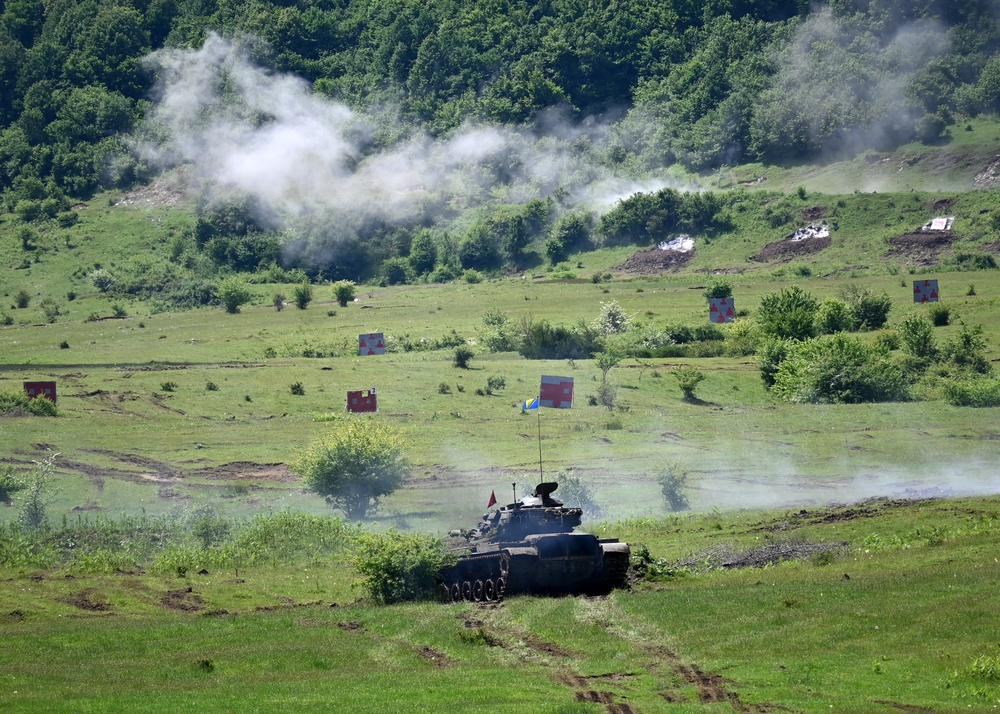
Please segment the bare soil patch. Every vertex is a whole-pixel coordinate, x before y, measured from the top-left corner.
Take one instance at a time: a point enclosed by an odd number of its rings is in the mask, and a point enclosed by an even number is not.
[[[64,603],[78,608],[83,610],[95,612],[108,612],[112,610],[111,604],[98,597],[94,597],[94,590],[87,589],[78,593],[72,594],[61,600]]]
[[[897,702],[890,700],[873,700],[873,703],[894,708],[906,712],[932,712],[937,710],[935,708],[908,704]]]
[[[204,610],[205,606],[204,600],[197,594],[193,592],[191,587],[188,588],[168,591],[161,597],[161,604],[165,607],[172,610],[187,612],[198,612]]]
[[[667,271],[677,272],[687,265],[693,258],[695,254],[694,250],[687,251],[661,250],[656,247],[648,250],[637,252],[616,268],[627,273],[637,275],[650,275],[657,274]]]
[[[525,644],[534,651],[544,654],[559,657],[569,658],[574,656],[572,652],[553,643],[549,642],[530,634],[526,634],[522,638]]]
[[[365,630],[365,629],[362,623],[358,621],[342,621],[337,623],[338,628],[347,631],[357,632],[361,632]]]
[[[905,258],[910,264],[919,265],[933,265],[939,262],[940,254],[944,251],[949,250],[956,239],[952,231],[913,231],[890,239],[890,249],[885,253],[886,257],[898,257]]]
[[[277,463],[260,464],[252,462],[232,462],[213,467],[203,467],[191,470],[185,470],[169,463],[134,454],[98,449],[84,449],[83,452],[103,455],[125,464],[143,469],[139,471],[109,466],[102,466],[74,460],[60,460],[59,467],[87,475],[98,489],[103,489],[103,479],[110,478],[138,483],[159,484],[163,487],[169,487],[189,477],[223,480],[257,480],[289,483],[298,480],[285,464]],[[174,490],[161,488],[163,498],[183,497]]]
[[[831,246],[831,238],[828,236],[796,241],[785,239],[768,244],[756,255],[751,259],[757,262],[769,262],[786,263],[800,257],[817,253]]]
[[[819,221],[825,218],[828,214],[828,207],[824,206],[813,206],[801,210],[800,215],[803,220],[810,223]]]
[[[428,646],[423,646],[416,649],[416,651],[421,657],[439,667],[446,667],[450,666],[450,662],[445,654]]]
[[[287,465],[280,463],[260,464],[253,462],[245,462],[241,461],[228,463],[216,467],[195,471],[192,475],[200,476],[211,479],[234,480],[249,479],[268,480],[282,482],[293,482],[298,479],[289,469]]]

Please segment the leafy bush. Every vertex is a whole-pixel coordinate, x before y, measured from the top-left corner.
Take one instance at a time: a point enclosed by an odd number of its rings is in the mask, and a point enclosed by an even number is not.
[[[442,539],[428,534],[416,533],[403,533],[392,529],[384,532],[362,532],[356,536],[352,560],[355,569],[361,577],[361,585],[374,601],[381,604],[391,604],[406,601],[436,599],[440,598],[441,571],[455,562],[455,556],[447,552]]]
[[[290,394],[295,395],[301,396],[305,395],[305,391],[304,387],[301,382],[295,382],[290,385]]]
[[[911,315],[904,319],[897,328],[901,341],[901,348],[908,354],[918,358],[930,360],[936,356],[937,350],[933,335],[933,327],[927,319],[918,315]]]
[[[8,466],[0,467],[0,503],[10,504],[14,494],[28,487],[24,480],[16,475],[12,467]]]
[[[792,341],[770,337],[762,341],[758,353],[757,366],[766,389],[771,389],[774,385],[776,376],[781,363],[787,358]]]
[[[479,331],[481,340],[490,352],[503,352],[515,350],[517,346],[517,336],[509,321],[507,314],[499,310],[495,309],[486,312],[483,316],[483,326]]]
[[[293,288],[293,301],[297,309],[305,310],[313,299],[313,288],[308,282],[304,282]]]
[[[106,269],[98,268],[90,273],[89,278],[94,287],[101,292],[108,292],[113,286],[115,282],[112,276]]]
[[[252,294],[248,285],[242,278],[235,276],[231,276],[224,279],[219,285],[217,293],[218,297],[226,312],[230,314],[240,313],[240,307],[250,301]]]
[[[757,321],[750,318],[739,318],[733,322],[727,324],[725,331],[725,351],[729,356],[741,357],[756,354],[760,347],[763,337]]]
[[[954,406],[983,407],[995,407],[1000,406],[1000,379],[981,377],[972,377],[964,379],[947,380],[943,383],[942,388],[946,400]]]
[[[588,359],[603,348],[600,334],[595,328],[582,322],[572,329],[561,326],[552,326],[545,320],[535,322],[529,318],[522,322],[521,337],[518,352],[527,359]]]
[[[282,293],[274,293],[272,300],[272,304],[275,310],[279,312],[283,310],[285,306],[286,296]]]
[[[383,280],[385,285],[404,285],[410,282],[412,278],[410,262],[406,258],[398,257],[387,259],[382,263],[381,270]]]
[[[620,334],[628,331],[631,325],[631,317],[624,312],[617,301],[600,302],[601,307],[600,314],[596,319],[594,325],[597,330],[602,334],[607,335]]]
[[[30,303],[31,297],[27,291],[23,289],[19,289],[14,295],[14,307],[18,309],[24,309],[28,307]]]
[[[409,465],[402,453],[402,442],[400,434],[385,422],[375,419],[359,419],[338,425],[334,431],[316,441],[293,462],[293,471],[301,477],[307,486],[325,498],[329,504],[344,511],[350,520],[358,520],[366,517],[377,505],[380,498],[395,491],[409,474]]]
[[[453,359],[454,366],[463,369],[467,369],[471,360],[476,355],[473,349],[467,345],[463,344],[455,348]]]
[[[468,268],[463,273],[463,278],[467,284],[479,284],[484,280],[484,276],[480,271],[473,268]]]
[[[884,351],[838,333],[834,336],[816,338],[791,345],[786,359],[781,362],[774,379],[773,391],[789,401],[815,403],[856,403],[906,400],[908,396],[908,389],[902,370],[891,362]]]
[[[986,343],[981,326],[970,327],[963,324],[958,334],[944,343],[940,349],[940,361],[948,364],[961,371],[969,371],[987,375],[992,369],[989,361],[985,355]]]
[[[696,368],[690,367],[684,367],[673,372],[674,375],[682,392],[684,401],[696,401],[695,390],[697,386],[705,377],[703,373]]]
[[[61,312],[59,305],[51,298],[46,298],[38,304],[46,318],[46,323],[54,323]]]
[[[595,400],[595,405],[605,406],[610,411],[614,410],[616,403],[618,390],[614,385],[604,382],[597,386],[597,394]]]
[[[876,293],[868,289],[850,285],[843,292],[845,300],[849,306],[855,329],[873,330],[882,328],[886,324],[891,306],[891,298],[885,293]]]
[[[732,297],[732,285],[726,278],[713,278],[709,283],[703,294],[706,300],[717,298],[728,298]]]
[[[951,321],[951,312],[949,307],[939,302],[930,304],[928,312],[929,317],[933,326],[938,327],[948,326]]]
[[[851,330],[854,326],[855,321],[850,309],[844,301],[836,299],[829,298],[824,300],[820,304],[815,317],[816,329],[821,334],[832,334]]]
[[[491,376],[487,378],[486,394],[492,395],[496,392],[506,388],[506,379],[502,376],[497,375],[495,376]]]
[[[815,298],[795,285],[780,292],[763,296],[758,310],[757,319],[764,334],[781,339],[803,340],[814,336],[816,332],[815,319],[819,304]]]
[[[58,416],[58,411],[54,402],[44,397],[31,398],[22,392],[0,392],[0,414],[22,411],[35,416]]]
[[[341,280],[334,283],[334,297],[340,307],[345,307],[355,299],[356,291],[356,285],[353,281],[347,280]]]

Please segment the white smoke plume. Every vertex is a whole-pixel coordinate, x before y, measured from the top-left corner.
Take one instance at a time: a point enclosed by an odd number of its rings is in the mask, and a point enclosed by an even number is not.
[[[603,210],[638,190],[661,189],[667,182],[651,180],[641,185],[618,177],[594,159],[609,140],[609,128],[595,122],[571,125],[552,112],[532,127],[465,126],[442,140],[415,131],[390,146],[375,145],[379,127],[374,111],[369,117],[311,92],[307,83],[291,75],[268,72],[250,60],[251,39],[236,43],[211,34],[199,50],[164,49],[146,59],[158,78],[153,107],[136,146],[140,156],[157,168],[184,166],[202,189],[221,196],[231,192],[251,193],[264,203],[280,229],[303,217],[337,218],[337,222],[358,225],[373,219],[391,223],[419,221],[446,222],[464,209],[501,201],[515,203],[558,195],[563,203]]]

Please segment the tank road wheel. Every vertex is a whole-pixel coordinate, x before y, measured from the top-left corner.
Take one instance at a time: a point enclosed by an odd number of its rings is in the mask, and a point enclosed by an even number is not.
[[[498,601],[502,600],[506,593],[506,589],[507,585],[505,577],[501,576],[502,577],[497,578],[495,585],[495,596]]]
[[[496,587],[495,583],[493,579],[486,579],[484,587],[484,597],[487,602],[491,602],[497,599],[496,596]]]
[[[507,553],[501,553],[500,557],[499,564],[500,575],[504,578],[509,577],[510,561],[510,555]]]
[[[484,602],[484,594],[485,586],[483,581],[477,579],[473,586],[473,597],[474,601],[479,602]]]
[[[450,599],[455,602],[459,602],[462,598],[462,592],[460,583],[456,581],[450,586]]]
[[[461,592],[462,600],[469,602],[473,602],[473,592],[472,583],[467,580],[462,583]]]

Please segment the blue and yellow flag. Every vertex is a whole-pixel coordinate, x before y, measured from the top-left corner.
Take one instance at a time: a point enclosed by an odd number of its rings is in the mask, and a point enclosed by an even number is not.
[[[537,410],[539,407],[539,399],[540,398],[536,397],[529,401],[527,399],[523,404],[523,410],[526,411]]]

